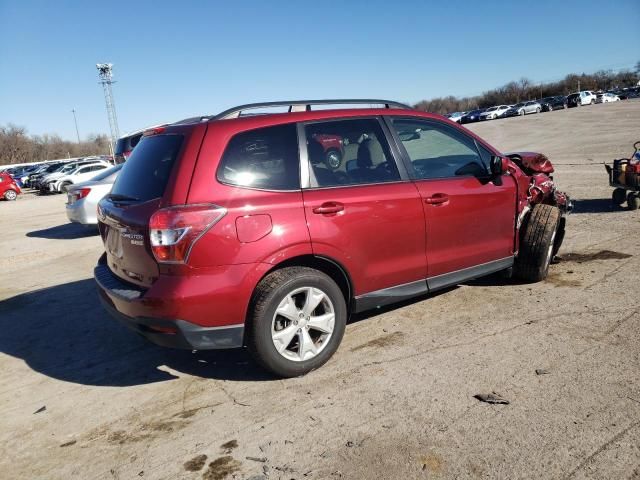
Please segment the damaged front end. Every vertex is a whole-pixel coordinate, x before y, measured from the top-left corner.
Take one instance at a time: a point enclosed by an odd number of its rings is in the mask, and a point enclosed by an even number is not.
[[[505,155],[510,159],[512,165],[509,169],[510,174],[514,177],[518,185],[519,206],[518,210],[519,218],[526,216],[527,211],[539,203],[552,205],[558,207],[564,215],[571,212],[573,208],[571,200],[567,194],[557,189],[552,175],[554,168],[551,162],[544,154],[532,152],[513,152]]]

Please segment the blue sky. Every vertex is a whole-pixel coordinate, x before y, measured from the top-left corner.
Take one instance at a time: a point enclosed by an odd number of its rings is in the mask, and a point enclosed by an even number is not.
[[[159,1],[63,1],[0,0],[0,126],[9,122],[26,127],[31,134],[55,133],[67,139],[76,138],[71,109],[76,108],[81,137],[91,133],[107,133],[109,128],[95,63],[114,63],[114,93],[121,132],[200,114],[211,114],[238,104],[279,99],[367,97],[387,98],[411,103],[441,95],[472,95],[524,76],[536,81],[555,80],[567,73],[631,67],[640,59],[640,4],[639,0],[501,2],[487,1],[276,1]]]

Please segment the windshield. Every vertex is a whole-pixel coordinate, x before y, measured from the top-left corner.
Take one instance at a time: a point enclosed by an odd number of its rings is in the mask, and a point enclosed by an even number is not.
[[[515,105],[511,108],[516,108],[524,106],[524,103],[519,103]]]
[[[496,106],[492,107],[491,107],[486,110],[488,112],[494,111],[498,109],[498,107]]]

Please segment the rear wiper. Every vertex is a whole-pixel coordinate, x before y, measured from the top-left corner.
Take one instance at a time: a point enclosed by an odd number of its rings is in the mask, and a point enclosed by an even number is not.
[[[139,201],[139,198],[121,194],[109,194],[108,198],[111,200],[120,201]]]

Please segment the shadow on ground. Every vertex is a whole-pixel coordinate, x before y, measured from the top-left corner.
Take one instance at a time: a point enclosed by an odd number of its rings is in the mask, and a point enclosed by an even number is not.
[[[176,371],[200,377],[238,381],[263,381],[272,379],[252,362],[244,349],[221,351],[195,352],[158,347],[133,333],[106,314],[100,305],[93,279],[87,279],[22,294],[0,302],[0,352],[22,359],[34,370],[50,377],[65,381],[81,384],[103,386],[127,386],[153,383],[174,379],[174,375],[158,368],[164,366]]]
[[[51,239],[73,239],[94,236],[98,235],[99,232],[97,227],[80,225],[76,223],[70,223],[45,229],[33,231],[26,234],[27,237]]]
[[[628,211],[627,209],[613,204],[611,198],[602,198],[600,199],[579,199],[573,200],[574,208],[572,214],[604,213],[615,213]]]

